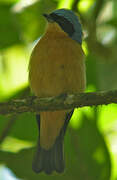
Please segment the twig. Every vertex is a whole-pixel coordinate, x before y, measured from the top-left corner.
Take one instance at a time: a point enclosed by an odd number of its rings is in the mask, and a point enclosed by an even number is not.
[[[77,6],[80,0],[74,0],[72,5],[72,9],[75,13],[76,12],[78,11]]]
[[[0,145],[2,143],[9,133],[14,124],[14,123],[16,119],[16,115],[12,115],[14,116],[11,116],[8,122],[5,126],[0,136]]]
[[[53,97],[44,98],[40,98],[32,96],[20,99],[16,99],[9,101],[11,102],[6,102],[0,103],[0,114],[10,114],[28,112],[32,112],[37,113],[41,111],[50,111],[68,109],[72,109],[76,107],[91,106],[96,105],[106,105],[112,103],[117,103],[117,90],[112,90],[114,91],[100,92],[85,93],[67,94],[63,94],[59,96]]]

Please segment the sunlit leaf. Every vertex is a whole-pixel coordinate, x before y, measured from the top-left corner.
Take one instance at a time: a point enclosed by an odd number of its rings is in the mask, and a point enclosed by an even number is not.
[[[25,46],[14,46],[11,48],[9,48],[3,53],[1,58],[5,64],[5,66],[1,67],[0,75],[1,77],[0,85],[2,88],[1,87],[1,92],[0,96],[2,99],[2,96],[8,96],[15,92],[18,89],[22,87],[26,86],[28,78],[28,62],[29,58],[28,54],[28,50],[23,47]]]
[[[60,0],[58,6],[58,8],[66,8],[70,9],[73,2],[73,0]]]
[[[79,3],[78,8],[81,12],[86,12],[91,6],[94,2],[94,0],[87,0],[89,1],[85,0],[81,0]]]

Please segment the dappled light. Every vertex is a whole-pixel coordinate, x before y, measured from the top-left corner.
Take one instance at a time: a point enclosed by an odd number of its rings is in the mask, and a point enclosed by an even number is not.
[[[0,3],[0,102],[17,98],[33,95],[29,88],[28,77],[28,69],[29,59],[33,48],[37,42],[42,36],[45,31],[46,26],[46,22],[42,14],[47,13],[59,8],[66,8],[71,9],[79,16],[83,29],[83,42],[82,46],[85,53],[86,70],[87,78],[87,83],[86,92],[107,91],[117,89],[117,31],[117,1],[84,0],[32,0],[28,1],[18,0],[2,0]],[[32,163],[33,155],[36,149],[38,135],[38,131],[34,113],[29,112],[16,115],[13,120],[11,115],[6,116],[0,115],[0,167],[0,179],[4,180],[4,168],[8,168],[11,173],[11,176],[15,175],[17,179],[22,179],[35,180],[39,179],[44,180],[69,180],[73,179],[84,180],[117,180],[117,104],[110,104],[101,106],[77,108],[76,107],[70,121],[65,138],[64,146],[65,152],[66,168],[64,173],[60,175],[54,173],[53,176],[49,176],[42,174],[35,174],[32,170]]]

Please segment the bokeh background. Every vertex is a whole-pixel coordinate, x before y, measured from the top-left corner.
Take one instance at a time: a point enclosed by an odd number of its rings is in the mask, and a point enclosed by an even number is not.
[[[42,15],[44,13],[48,13],[59,8],[68,8],[78,13],[82,23],[84,37],[83,46],[86,56],[87,84],[86,92],[91,92],[95,91],[117,89],[117,17],[117,0],[0,0],[0,100],[1,102],[15,98],[25,97],[31,95],[28,83],[28,68],[29,58],[33,47],[38,38],[40,38],[44,32],[46,22]],[[0,180],[14,180],[18,179],[31,180],[36,180],[38,179],[45,180],[49,179],[54,180],[69,180],[73,179],[86,180],[117,180],[117,104],[111,104],[107,106],[87,107],[76,109],[74,114],[72,117],[65,139],[65,148],[66,169],[64,174],[60,175],[55,173],[51,176],[48,176],[42,173],[40,174],[35,174],[32,170],[32,160],[35,149],[38,132],[34,114],[30,113],[25,113],[12,116],[4,116],[0,115]]]

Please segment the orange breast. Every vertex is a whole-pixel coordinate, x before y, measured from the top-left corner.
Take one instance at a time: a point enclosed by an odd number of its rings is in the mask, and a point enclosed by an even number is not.
[[[52,37],[49,37],[49,34],[46,35],[38,42],[33,51],[31,57],[29,69],[29,78],[30,84],[32,89],[36,96],[43,97],[58,95],[62,93],[71,93],[83,91],[85,87],[85,74],[84,57],[83,52],[80,45],[78,43],[66,36],[63,36],[61,39],[59,36],[55,37],[50,35]]]

